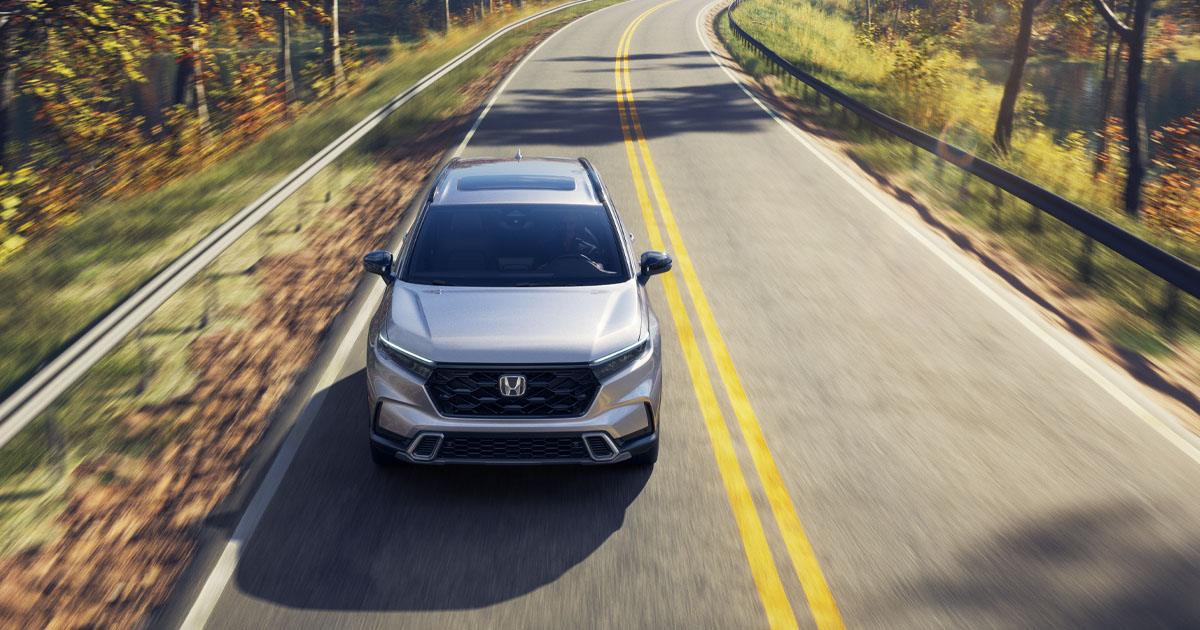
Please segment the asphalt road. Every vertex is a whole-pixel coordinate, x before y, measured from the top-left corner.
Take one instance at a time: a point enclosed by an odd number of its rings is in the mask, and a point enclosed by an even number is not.
[[[1200,628],[1200,460],[1195,449],[1133,385],[1046,324],[1026,301],[870,189],[868,183],[774,121],[713,61],[696,28],[708,0],[678,0],[643,14],[660,0],[633,0],[582,18],[551,39],[515,74],[466,147],[465,155],[587,156],[597,166],[643,250],[662,238],[678,260],[675,273],[651,283],[666,345],[662,459],[652,473],[628,468],[375,470],[366,453],[362,330],[257,526],[208,617],[207,628],[665,628],[847,627],[854,628],[1061,628],[1065,629]],[[615,58],[638,16],[644,17],[628,41],[628,75],[640,125],[619,113]]]

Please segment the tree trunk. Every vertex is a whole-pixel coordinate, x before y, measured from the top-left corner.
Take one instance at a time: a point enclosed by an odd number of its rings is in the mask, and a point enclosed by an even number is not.
[[[10,16],[2,17],[3,22],[0,26],[0,169],[6,170],[12,170],[12,160],[7,150],[9,138],[9,127],[12,114],[12,107],[15,96],[15,62],[14,39],[12,35],[13,27]]]
[[[1124,194],[1124,209],[1132,218],[1139,218],[1141,210],[1141,190],[1148,162],[1148,142],[1147,138],[1144,107],[1142,103],[1142,75],[1147,28],[1152,0],[1134,0],[1135,3],[1126,79],[1125,102],[1125,125],[1129,166]]]
[[[278,79],[280,83],[281,94],[285,109],[295,101],[295,89],[291,65],[290,40],[290,28],[288,16],[288,8],[286,3],[280,2],[278,6],[277,16],[279,45],[278,62]]]
[[[447,35],[449,33],[450,23],[450,11],[449,0],[445,0],[445,8],[444,31]]]
[[[1114,32],[1110,29],[1107,33],[1101,89],[1100,112],[1100,128],[1094,165],[1094,175],[1101,175],[1107,167],[1107,155],[1109,143],[1108,123],[1112,110],[1112,103],[1118,76],[1118,70],[1125,51],[1125,41],[1122,37],[1117,39],[1117,47],[1114,54],[1111,47],[1114,37]],[[1127,9],[1125,18],[1126,24],[1132,16],[1133,2],[1131,1]]]
[[[1100,101],[1099,132],[1093,171],[1095,175],[1099,175],[1105,171],[1109,139],[1108,134],[1108,125],[1112,104],[1112,97],[1117,74],[1116,69],[1119,63],[1121,53],[1123,49],[1123,42],[1119,42],[1115,55],[1112,49],[1113,35],[1110,29],[1107,35],[1101,86]]]
[[[872,22],[872,9],[871,0],[864,0],[865,4],[866,16],[866,24],[869,26]]]
[[[339,0],[324,0],[324,8],[327,18],[323,30],[323,57],[326,77],[332,79],[334,91],[338,91],[345,85],[345,77],[340,48]]]
[[[1041,0],[1024,0],[1021,8],[1019,28],[1014,48],[1012,65],[1004,89],[993,137],[994,143],[1002,154],[1008,154],[1010,147],[1016,101],[1021,89],[1023,72],[1028,58],[1034,12]]]
[[[176,78],[174,102],[195,110],[202,130],[207,135],[210,122],[203,73],[203,61],[202,57],[203,43],[199,34],[202,17],[199,0],[185,0],[184,15],[184,31],[187,42],[187,51],[178,58],[176,66]]]

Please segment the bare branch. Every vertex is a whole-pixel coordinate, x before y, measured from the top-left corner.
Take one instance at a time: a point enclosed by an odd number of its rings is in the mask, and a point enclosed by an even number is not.
[[[1105,20],[1113,31],[1124,41],[1129,43],[1133,35],[1132,29],[1120,20],[1104,0],[1092,0],[1098,12]]]

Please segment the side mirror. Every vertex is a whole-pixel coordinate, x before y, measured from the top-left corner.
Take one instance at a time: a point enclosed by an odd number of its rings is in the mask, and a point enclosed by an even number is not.
[[[382,250],[368,253],[364,256],[362,261],[363,267],[366,272],[378,275],[387,283],[391,283],[394,279],[391,270],[393,263],[393,258],[391,252]]]
[[[648,251],[642,254],[640,261],[640,272],[637,279],[643,284],[647,282],[650,276],[660,274],[669,271],[672,267],[673,262],[671,256],[665,252],[655,251]]]

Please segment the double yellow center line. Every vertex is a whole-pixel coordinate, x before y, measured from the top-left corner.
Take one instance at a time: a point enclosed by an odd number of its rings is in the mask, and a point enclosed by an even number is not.
[[[655,168],[637,112],[630,77],[628,55],[634,30],[654,11],[677,0],[669,0],[644,11],[627,28],[620,41],[615,62],[616,93],[625,147],[639,202],[653,249],[666,249],[647,189],[647,180],[673,248],[675,258],[732,408],[816,623],[819,630],[839,630],[845,627],[770,451],[721,334],[681,236]],[[772,556],[756,507],[736,457],[730,431],[721,412],[673,271],[664,275],[664,289],[719,470],[730,501],[751,571],[771,628],[796,628],[797,623]]]

